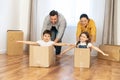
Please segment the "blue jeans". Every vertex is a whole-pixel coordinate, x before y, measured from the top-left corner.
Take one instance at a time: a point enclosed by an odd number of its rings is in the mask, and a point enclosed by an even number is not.
[[[77,47],[82,48],[87,48],[87,45],[80,45]]]
[[[54,41],[55,40],[58,33],[57,29],[54,27],[52,27],[51,29],[52,37],[51,35],[51,40]],[[61,46],[55,46],[56,54],[57,55],[59,55],[61,51]],[[57,41],[60,42],[61,42],[61,40]]]

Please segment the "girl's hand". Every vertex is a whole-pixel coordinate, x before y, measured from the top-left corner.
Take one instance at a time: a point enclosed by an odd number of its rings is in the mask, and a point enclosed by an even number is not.
[[[105,56],[110,56],[107,54],[102,54]]]
[[[66,44],[69,46],[75,46],[75,44]]]
[[[21,41],[15,41],[18,43],[23,42]]]

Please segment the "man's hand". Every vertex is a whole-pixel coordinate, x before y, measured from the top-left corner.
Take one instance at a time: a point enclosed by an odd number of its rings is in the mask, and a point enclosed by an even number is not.
[[[60,40],[57,38],[53,41],[56,43]]]

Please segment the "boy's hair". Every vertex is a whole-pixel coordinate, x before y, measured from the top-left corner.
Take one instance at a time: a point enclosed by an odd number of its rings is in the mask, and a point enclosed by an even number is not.
[[[82,32],[79,37],[79,39],[81,35],[84,34],[85,34],[88,39],[86,42],[87,45],[90,41],[91,43],[91,40],[88,32]],[[76,47],[80,42],[79,40],[76,44]]]
[[[89,18],[87,14],[81,14],[80,19],[84,17],[89,20]]]
[[[43,36],[45,34],[49,34],[51,38],[52,35],[50,30],[46,30],[43,32]]]
[[[54,16],[57,15],[58,17],[58,12],[54,10],[52,10],[49,14],[50,16]]]

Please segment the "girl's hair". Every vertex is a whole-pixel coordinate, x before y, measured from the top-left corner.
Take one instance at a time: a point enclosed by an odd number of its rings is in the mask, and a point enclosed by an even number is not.
[[[46,30],[43,32],[43,36],[45,34],[49,34],[51,38],[52,35],[50,30]]]
[[[91,40],[88,32],[82,32],[79,37],[79,39],[81,35],[84,34],[85,34],[88,39],[87,41],[86,39],[86,43],[87,45],[90,41],[91,43]],[[76,44],[76,47],[80,42],[79,40]]]
[[[80,19],[84,17],[89,20],[89,18],[87,14],[81,14]]]

